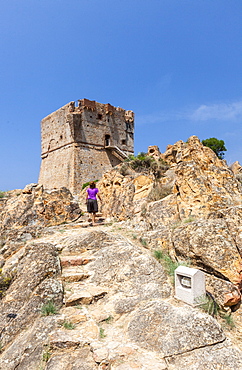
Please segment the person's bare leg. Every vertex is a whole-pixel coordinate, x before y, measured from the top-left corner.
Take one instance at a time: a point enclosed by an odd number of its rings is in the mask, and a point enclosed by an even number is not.
[[[92,213],[92,223],[94,226],[95,222],[95,213]]]

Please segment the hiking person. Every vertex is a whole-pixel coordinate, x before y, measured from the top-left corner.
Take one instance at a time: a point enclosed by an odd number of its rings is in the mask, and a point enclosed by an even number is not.
[[[87,207],[87,211],[90,215],[91,214],[92,221],[92,225],[96,224],[95,223],[95,220],[96,214],[98,211],[98,209],[97,196],[101,202],[102,201],[100,195],[98,194],[99,192],[98,188],[96,188],[96,185],[94,181],[92,181],[89,183],[89,187],[87,190],[86,201]]]

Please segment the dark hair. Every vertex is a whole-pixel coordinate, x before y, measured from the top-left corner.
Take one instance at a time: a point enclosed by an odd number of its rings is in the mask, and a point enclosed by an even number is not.
[[[89,183],[89,187],[92,189],[96,188],[96,185],[94,181],[92,181]]]

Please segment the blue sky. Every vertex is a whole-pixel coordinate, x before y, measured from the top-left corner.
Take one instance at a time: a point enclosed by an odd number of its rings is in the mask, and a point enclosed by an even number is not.
[[[1,9],[0,18],[0,138],[1,171],[0,190],[22,188],[28,183],[37,182],[40,164],[40,120],[70,101],[86,98],[132,110],[136,113],[135,152],[146,151],[149,145],[158,145],[163,153],[168,145],[180,140],[186,141],[189,136],[196,135],[202,140],[211,137],[225,140],[227,151],[225,157],[229,165],[238,159],[242,164],[242,20],[242,0],[50,0],[0,0]]]

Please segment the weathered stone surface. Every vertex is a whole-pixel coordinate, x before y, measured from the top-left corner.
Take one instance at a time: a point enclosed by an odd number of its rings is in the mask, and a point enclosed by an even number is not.
[[[36,237],[40,234],[43,227],[60,224],[64,222],[68,222],[73,221],[79,217],[81,213],[78,203],[74,201],[72,196],[69,190],[65,188],[57,189],[50,191],[45,191],[41,185],[31,184],[26,186],[22,194],[14,195],[7,198],[7,200],[0,214],[0,239],[2,242],[3,246],[0,251],[4,256],[5,258],[8,257],[16,251],[23,247],[26,241]]]
[[[241,352],[234,348],[229,345],[229,343],[220,343],[222,344],[217,344],[211,347],[202,348],[176,356],[167,359],[168,364],[168,369],[171,370],[185,369],[190,370],[198,370],[196,369],[211,370],[215,369],[218,370],[235,370],[242,369],[242,357]]]
[[[159,149],[158,146],[154,145],[153,146],[149,146],[148,149],[147,153],[148,155],[149,156],[150,156],[156,159],[157,160],[159,160],[161,158],[161,154]]]
[[[79,304],[89,304],[102,298],[108,293],[109,289],[107,288],[95,286],[89,284],[87,289],[85,286],[77,285],[74,289],[74,293],[69,296],[65,301],[66,307],[71,306]]]
[[[219,278],[218,278],[213,275],[207,273],[206,276],[206,290],[213,296],[215,300],[221,307],[225,305],[226,302],[231,296],[232,293],[233,298],[235,293],[236,297],[241,296],[239,292],[237,287],[229,281]]]
[[[223,341],[225,337],[219,324],[211,316],[203,314],[189,307],[176,308],[168,303],[159,301],[155,301],[144,305],[135,311],[129,325],[128,329],[129,337],[143,348],[157,351],[161,353],[165,356],[177,355],[198,348],[218,343]],[[206,330],[209,326],[209,332]]]
[[[51,358],[48,362],[46,368],[46,370],[69,370],[70,368],[70,364],[72,365],[71,369],[74,370],[93,370],[98,369],[98,364],[93,360],[93,356],[91,352],[89,347],[84,347],[86,348],[81,348],[71,352],[65,353],[60,353],[53,354]]]
[[[49,332],[55,327],[55,320],[53,316],[49,317],[43,317],[31,322],[31,325],[27,328],[23,327],[21,332],[15,331],[13,335],[16,335],[15,339],[3,352],[0,357],[0,369],[5,370],[12,370],[17,368],[23,370],[36,370],[36,368],[40,367],[42,363],[42,354],[48,350],[48,346],[46,346]]]
[[[176,195],[169,195],[163,199],[148,204],[146,213],[145,214],[145,219],[146,223],[150,229],[157,229],[164,228],[164,225],[169,225],[173,222],[177,222],[180,218],[177,206]]]
[[[2,228],[3,230],[15,227],[21,227],[31,225],[40,225],[47,226],[59,224],[62,222],[71,221],[77,218],[80,214],[80,210],[77,203],[73,201],[72,196],[68,189],[64,188],[51,190],[52,191],[45,191],[42,186],[38,185],[39,186],[32,186],[28,188],[28,192],[24,190],[23,193],[18,196],[10,198],[1,214]]]
[[[236,174],[240,174],[242,171],[242,167],[238,161],[235,161],[230,167],[230,168],[236,176]]]
[[[102,179],[98,185],[100,192],[103,201],[101,210],[105,216],[113,217],[117,217],[121,220],[123,220],[130,216],[132,217],[133,199],[135,192],[135,186],[133,182],[133,176],[124,176],[119,173],[116,169],[104,174]]]
[[[87,264],[89,262],[91,262],[87,259],[83,258],[79,256],[64,256],[60,258],[61,262],[61,266],[63,267],[72,266],[79,266]]]
[[[31,323],[40,314],[40,310],[43,304],[51,299],[57,306],[62,304],[62,287],[57,278],[60,272],[58,255],[53,245],[46,243],[36,243],[25,247],[25,251],[17,266],[15,278],[6,293],[0,304],[0,319],[3,330],[1,339],[3,346],[12,340],[17,333]],[[6,314],[13,313],[17,314],[16,318],[10,321]]]
[[[89,276],[87,272],[80,266],[76,267],[73,267],[65,268],[64,273],[63,271],[62,277],[63,281],[70,282],[80,281],[85,279]]]
[[[86,267],[92,273],[89,279],[93,283],[98,283],[101,281],[103,285],[112,287],[116,293],[122,293],[122,298],[114,296],[116,310],[120,312],[128,310],[143,299],[148,299],[156,297],[168,297],[172,291],[166,275],[161,265],[153,258],[149,254],[144,252],[139,248],[131,244],[127,239],[115,236],[111,245],[105,246],[95,253],[95,260],[89,263]]]
[[[167,151],[162,156],[165,161],[174,165],[176,174],[176,185],[177,201],[181,218],[186,218],[192,215],[196,217],[204,217],[214,210],[225,208],[241,204],[241,194],[239,185],[233,174],[224,161],[218,159],[217,155],[209,148],[204,146],[195,135],[189,138],[187,143],[180,141],[173,145],[168,147]]]
[[[230,233],[226,221],[222,219],[192,221],[184,226],[176,228],[173,233],[173,240],[175,251],[186,258],[191,260],[193,264],[203,268],[209,272],[213,272],[216,276],[225,278],[236,284],[240,276],[241,266],[241,257],[235,243],[233,236]]]

